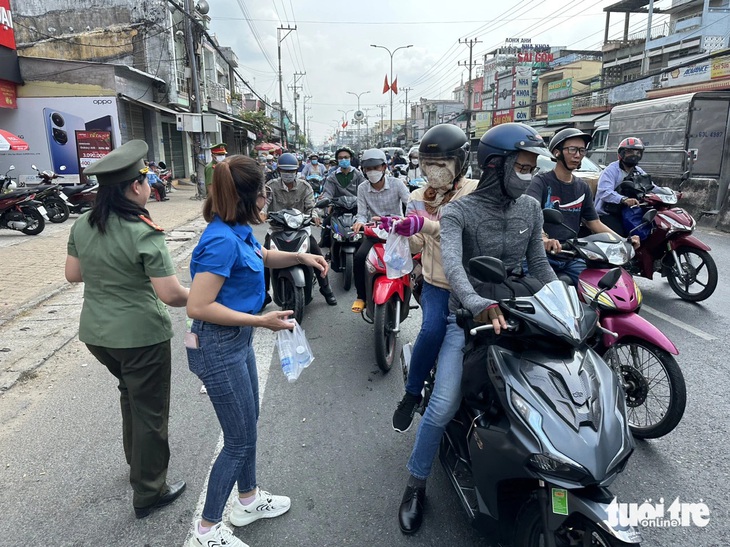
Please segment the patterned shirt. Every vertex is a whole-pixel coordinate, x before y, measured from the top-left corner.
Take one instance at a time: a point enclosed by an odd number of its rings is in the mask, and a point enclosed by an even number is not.
[[[403,206],[407,204],[410,194],[406,186],[400,179],[386,176],[383,188],[379,190],[375,190],[369,182],[358,185],[357,198],[358,209],[357,216],[357,221],[363,223],[369,222],[373,216],[403,216]]]

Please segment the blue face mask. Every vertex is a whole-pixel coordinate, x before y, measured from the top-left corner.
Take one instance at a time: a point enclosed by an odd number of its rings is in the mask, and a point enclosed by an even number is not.
[[[318,164],[318,160],[313,160],[315,159],[311,160],[311,164],[313,165],[317,165]]]
[[[351,165],[350,159],[342,159],[338,161],[340,167],[344,169],[349,169]]]

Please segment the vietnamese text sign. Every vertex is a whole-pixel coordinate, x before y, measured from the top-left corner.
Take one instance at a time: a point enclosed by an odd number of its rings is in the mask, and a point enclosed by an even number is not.
[[[547,98],[549,102],[547,106],[548,116],[548,124],[557,121],[564,120],[571,117],[572,113],[572,78],[569,78],[548,83],[548,93]]]

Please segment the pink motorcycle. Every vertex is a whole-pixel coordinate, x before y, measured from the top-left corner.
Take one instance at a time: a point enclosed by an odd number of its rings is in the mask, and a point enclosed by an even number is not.
[[[623,268],[635,256],[631,244],[608,233],[600,233],[581,238],[574,238],[564,243],[561,255],[567,258],[583,258],[588,266],[580,275],[577,290],[582,301],[598,307],[600,330],[595,339],[594,348],[613,369],[622,381],[626,393],[627,415],[632,433],[636,438],[659,438],[671,432],[680,422],[686,406],[686,387],[683,375],[674,355],[679,355],[676,346],[656,327],[638,314],[642,301],[642,295],[632,276]],[[547,209],[543,211],[546,223],[562,224],[562,215],[558,210]],[[609,286],[599,282],[610,269],[615,269],[617,282]]]

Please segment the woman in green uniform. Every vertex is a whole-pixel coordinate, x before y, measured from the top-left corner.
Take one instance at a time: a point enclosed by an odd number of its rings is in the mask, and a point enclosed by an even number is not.
[[[65,271],[68,282],[84,282],[84,301],[80,319],[79,338],[96,358],[118,379],[123,425],[123,444],[133,490],[133,504],[137,518],[146,517],[151,511],[174,501],[185,489],[185,481],[168,484],[166,478],[169,458],[168,429],[170,394],[172,326],[165,304],[181,308],[187,304],[188,290],[178,282],[162,229],[153,223],[145,207],[151,190],[146,181],[146,170],[143,160],[149,148],[145,142],[135,139],[115,150],[85,170],[85,175],[96,175],[99,185],[96,201],[92,210],[80,216],[71,229]]]

